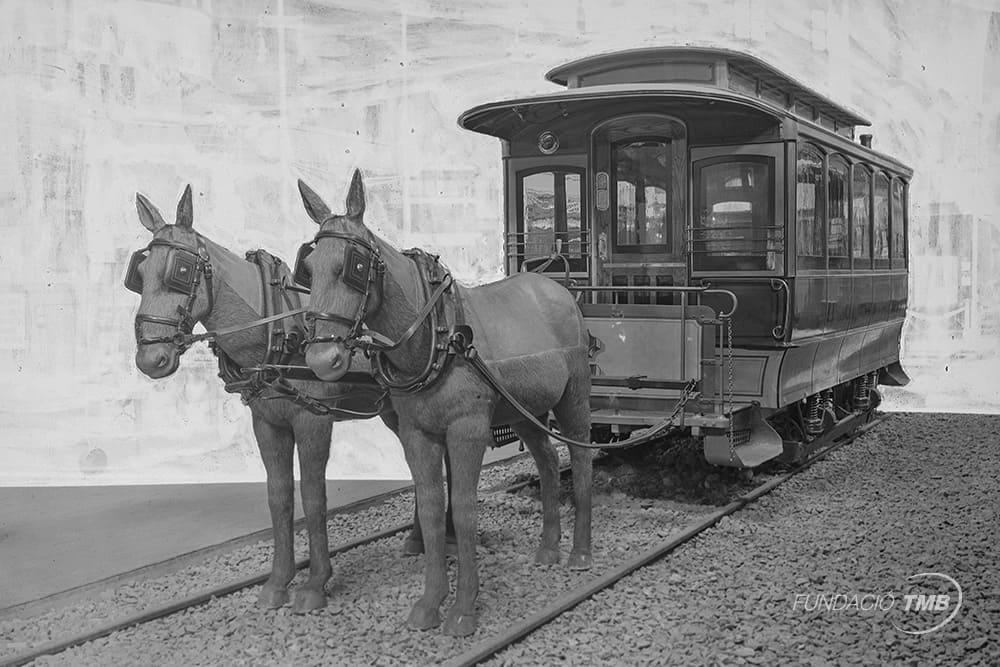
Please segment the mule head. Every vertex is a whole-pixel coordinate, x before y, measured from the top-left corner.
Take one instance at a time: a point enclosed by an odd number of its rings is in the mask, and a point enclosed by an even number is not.
[[[176,373],[181,353],[186,349],[175,337],[178,333],[189,333],[195,322],[204,319],[210,311],[213,298],[210,281],[207,277],[208,257],[204,242],[193,229],[192,191],[189,184],[178,202],[175,224],[168,224],[155,206],[142,194],[136,193],[136,206],[140,223],[154,235],[148,247],[133,253],[125,278],[125,287],[140,294],[141,300],[135,319],[135,331],[137,346],[135,362],[140,371],[155,380]]]
[[[303,245],[297,259],[295,273],[299,281],[310,286],[309,340],[305,361],[318,377],[326,381],[336,381],[350,370],[354,341],[366,316],[373,314],[381,306],[383,265],[377,240],[364,224],[365,194],[361,171],[355,170],[346,200],[346,212],[342,215],[333,214],[320,197],[300,179],[298,185],[305,209],[311,218],[320,228],[313,242]]]

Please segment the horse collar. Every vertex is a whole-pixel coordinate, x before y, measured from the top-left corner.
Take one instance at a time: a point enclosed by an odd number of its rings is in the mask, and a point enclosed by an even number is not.
[[[450,340],[441,337],[450,331],[447,323],[450,319],[456,328],[464,324],[464,319],[452,276],[438,261],[438,256],[429,254],[419,249],[403,251],[417,266],[426,301],[424,306],[411,325],[398,342],[374,351],[371,355],[373,373],[377,382],[393,395],[415,393],[433,384],[445,370],[454,353]],[[391,373],[386,352],[399,347],[415,333],[423,321],[429,317],[431,337],[426,363],[421,373],[409,378],[401,378]],[[447,292],[451,298],[443,298]]]

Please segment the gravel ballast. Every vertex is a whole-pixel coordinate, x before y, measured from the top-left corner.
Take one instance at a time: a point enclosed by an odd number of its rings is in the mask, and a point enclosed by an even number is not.
[[[824,664],[900,662],[904,664],[1000,663],[1000,594],[996,529],[1000,416],[900,414],[662,560],[634,574],[493,658],[492,665],[609,664]],[[422,589],[423,558],[401,557],[402,534],[334,557],[329,606],[304,616],[255,608],[258,587],[38,660],[39,665],[279,665],[432,664],[448,658],[546,604],[571,587],[602,573],[696,521],[716,507],[614,493],[594,495],[594,569],[585,573],[533,565],[532,558],[541,526],[539,502],[531,491],[515,494],[481,491],[479,512],[480,630],[471,638],[459,639],[407,629],[404,619]],[[265,541],[162,578],[130,583],[88,601],[33,618],[0,621],[0,659],[49,639],[84,630],[100,622],[269,567],[270,543]],[[893,628],[894,616],[883,613],[792,609],[797,594],[848,594],[904,590],[906,576],[929,571],[946,573],[961,583],[966,598],[956,619],[935,633],[914,638]],[[330,519],[331,545],[408,520],[413,500],[407,493],[379,507]],[[522,459],[484,472],[481,489],[506,483],[533,470],[531,460]],[[572,507],[563,499],[563,560],[571,542]],[[301,535],[297,553],[306,552]]]
[[[1000,492],[1000,416],[968,415],[894,414],[885,422],[675,552],[585,602],[487,663],[493,665],[611,664],[910,665],[1000,665],[1000,537],[997,533]],[[903,613],[907,577],[924,572],[943,573],[957,580],[965,595],[958,615],[940,630],[917,637],[897,630],[893,622],[911,630],[932,628],[947,612]],[[815,595],[883,594],[894,591],[897,599],[893,609],[865,611],[834,602],[829,609],[818,607]],[[936,592],[950,594],[951,609],[957,602],[955,589],[945,586]]]

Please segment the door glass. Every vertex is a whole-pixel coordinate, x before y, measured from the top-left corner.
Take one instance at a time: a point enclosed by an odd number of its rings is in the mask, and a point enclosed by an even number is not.
[[[517,259],[518,265],[526,259],[546,257],[558,251],[569,260],[572,271],[586,271],[587,241],[582,221],[582,175],[577,172],[554,170],[524,174],[520,176],[519,193],[519,231],[523,234]],[[557,261],[548,266],[547,271],[565,271],[565,264]]]
[[[630,140],[614,143],[612,150],[613,170],[615,182],[612,190],[615,196],[615,247],[629,252],[668,251],[671,241],[671,229],[668,223],[670,206],[669,186],[670,182],[671,148],[670,141],[662,139]]]
[[[773,188],[772,183],[773,161],[770,157],[717,160],[700,168],[697,173],[699,207],[692,236],[693,270],[701,271],[775,270],[779,265],[780,243],[778,231],[772,221]]]

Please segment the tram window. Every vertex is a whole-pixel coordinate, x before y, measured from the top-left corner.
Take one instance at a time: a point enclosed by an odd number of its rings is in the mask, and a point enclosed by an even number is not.
[[[827,251],[831,268],[849,268],[849,214],[848,209],[849,205],[848,192],[849,174],[847,162],[839,156],[834,156],[829,159],[828,175],[827,216],[828,225],[827,230]]]
[[[672,158],[670,140],[657,138],[645,140],[631,139],[613,144],[613,171],[615,182],[612,188],[616,220],[615,225],[615,247],[626,251],[639,252],[670,252],[672,226],[668,225],[670,206],[670,169]]]
[[[905,222],[906,200],[906,184],[899,178],[892,180],[892,199],[890,252],[892,260],[892,268],[905,268]]]
[[[796,191],[797,209],[796,244],[799,268],[825,268],[825,256],[823,238],[823,155],[814,147],[808,144],[801,147],[798,152],[796,169],[797,179]]]
[[[889,178],[883,173],[877,173],[874,180],[873,213],[873,255],[875,268],[889,268]]]
[[[867,167],[857,164],[853,168],[852,223],[853,236],[852,247],[855,268],[871,268],[870,260],[871,226],[871,205],[872,201],[871,172]]]
[[[520,174],[518,181],[518,220],[517,259],[519,265],[526,259],[547,257],[558,250],[570,261],[571,271],[586,271],[586,240],[582,220],[582,173],[563,169]],[[546,270],[552,272],[561,272],[566,269],[562,262],[555,261]]]
[[[695,271],[775,271],[780,263],[780,231],[773,224],[772,216],[773,188],[773,160],[768,157],[728,157],[701,163],[695,174],[695,185],[698,211],[692,236],[692,266]]]

